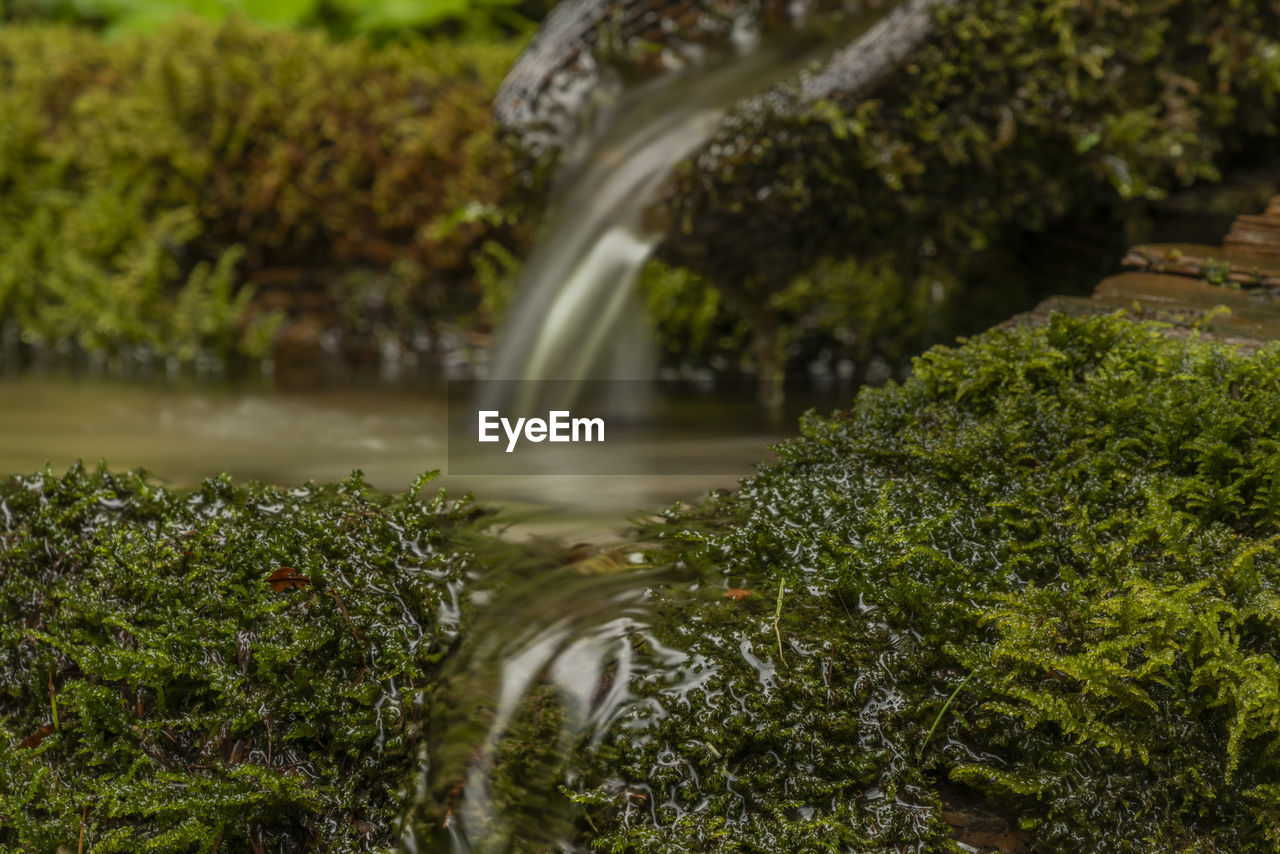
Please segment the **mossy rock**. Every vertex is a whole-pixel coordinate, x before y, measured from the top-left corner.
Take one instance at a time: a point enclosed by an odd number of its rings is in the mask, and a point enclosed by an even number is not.
[[[474,558],[458,539],[475,534],[482,512],[468,501],[419,495],[429,477],[398,498],[369,492],[358,475],[339,485],[292,488],[237,487],[224,477],[186,494],[174,494],[137,474],[90,474],[77,467],[64,476],[10,477],[0,488],[0,794],[0,847],[7,851],[89,850],[126,852],[371,851],[392,844],[403,791],[414,789],[422,744],[422,694],[460,629],[458,607]]]
[[[1135,852],[1272,852],[1280,838],[1280,610],[1280,345],[1246,357],[1211,341],[1174,339],[1153,326],[1112,316],[1080,320],[1057,315],[1040,327],[992,331],[959,347],[930,350],[903,384],[863,391],[849,412],[805,418],[802,435],[735,493],[692,508],[675,508],[652,534],[667,541],[650,559],[679,563],[716,580],[725,597],[659,588],[651,639],[683,656],[630,682],[638,704],[600,749],[578,758],[602,783],[576,785],[574,797],[588,812],[581,839],[605,851],[955,850],[960,839],[983,850]]]
[[[665,264],[694,272],[675,277],[695,290],[674,306],[664,285],[652,300],[661,334],[670,349],[687,358],[736,357],[753,336],[761,357],[799,369],[822,357],[849,358],[862,367],[877,355],[893,364],[933,343],[980,331],[1054,293],[1083,293],[1115,265],[1129,241],[1142,238],[1156,205],[1179,190],[1275,163],[1275,100],[1280,91],[1280,18],[1269,0],[1206,4],[1192,0],[961,0],[935,8],[935,34],[895,68],[853,91],[830,90],[815,100],[814,76],[779,86],[737,108],[713,140],[681,167],[665,205],[670,234],[658,251]],[[601,0],[576,5],[580,19],[594,14],[606,22],[580,46],[611,58],[627,52],[609,40],[609,9],[624,19],[623,5]],[[660,5],[632,25],[655,30],[672,8]],[[552,43],[565,33],[548,29],[542,41]],[[678,52],[680,27],[666,38]],[[848,294],[866,285],[874,297]]]
[[[742,255],[741,246],[754,247],[740,278],[789,279],[798,253],[812,260],[834,252],[866,257],[893,245],[923,258],[959,256],[989,246],[1011,228],[1034,230],[1101,203],[1112,207],[1124,200],[1157,199],[1195,181],[1214,181],[1234,157],[1262,153],[1277,132],[1273,104],[1280,87],[1275,58],[1280,21],[1272,4],[1258,0],[1209,7],[1187,0],[1082,3],[1069,0],[968,0],[937,10],[936,35],[870,93],[861,90],[809,102],[803,85],[792,86],[742,108],[679,181],[673,209],[676,236],[667,249],[673,257],[715,266]]]

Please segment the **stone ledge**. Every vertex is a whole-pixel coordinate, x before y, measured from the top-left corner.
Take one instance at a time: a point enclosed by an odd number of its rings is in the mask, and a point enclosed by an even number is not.
[[[1221,246],[1181,244],[1151,244],[1132,247],[1122,262],[1135,270],[1103,279],[1089,298],[1057,296],[1047,299],[1031,311],[1013,317],[1000,327],[1042,324],[1052,312],[1085,318],[1122,309],[1135,318],[1168,324],[1168,335],[1181,338],[1195,332],[1238,346],[1243,352],[1253,352],[1267,342],[1280,340],[1280,196],[1275,197],[1262,215],[1240,215]]]

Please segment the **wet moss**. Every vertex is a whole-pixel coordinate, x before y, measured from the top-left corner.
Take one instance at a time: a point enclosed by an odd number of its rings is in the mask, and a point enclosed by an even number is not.
[[[681,657],[630,684],[640,700],[596,760],[588,750],[580,759],[597,780],[574,791],[591,821],[580,823],[583,841],[606,851],[955,850],[957,837],[1006,850],[1152,852],[1276,850],[1280,784],[1280,658],[1275,607],[1280,581],[1280,345],[1246,358],[1212,341],[1179,340],[1117,316],[1080,320],[1056,316],[1044,327],[993,331],[960,346],[929,351],[906,382],[863,392],[848,412],[805,418],[803,433],[736,493],[669,512],[654,559],[679,563],[710,579],[698,596],[676,588],[659,588],[654,638]],[[720,597],[721,588],[751,589],[755,595]]]
[[[660,250],[666,262],[696,270],[719,295],[720,328],[744,323],[772,339],[763,346],[801,367],[819,346],[864,363],[868,349],[892,360],[895,347],[917,352],[923,345],[978,331],[1052,293],[1089,289],[1147,223],[1155,204],[1190,184],[1215,182],[1234,169],[1274,163],[1275,101],[1280,89],[1277,9],[1266,0],[1207,5],[1189,0],[971,0],[937,11],[937,34],[871,92],[834,93],[815,104],[804,101],[801,84],[781,87],[739,109],[698,156],[682,168],[668,206],[672,233]],[[862,269],[880,267],[907,285],[923,278],[941,283],[937,298],[911,309],[925,318],[907,329],[869,322],[856,302],[835,298],[811,302],[779,295],[795,288],[796,273],[850,261]],[[797,342],[806,331],[819,340],[809,347]],[[893,298],[882,298],[886,311],[897,307]]]
[[[357,475],[337,486],[278,489],[211,480],[189,494],[174,494],[136,474],[88,473],[77,466],[61,479],[50,474],[10,478],[0,486],[0,799],[0,848],[11,851],[85,850],[102,851],[368,851],[390,845],[403,791],[415,786],[424,713],[421,697],[456,634],[470,556],[455,540],[475,530],[480,511],[468,502],[419,496],[429,477],[398,498],[371,493]]]
[[[425,844],[450,837],[470,774],[483,774],[499,823],[475,829],[509,850],[549,851],[572,820],[580,846],[606,851],[957,850],[958,843],[1020,851],[1272,852],[1280,838],[1280,609],[1280,344],[1245,358],[1220,343],[1177,338],[1118,316],[1080,320],[1055,316],[1043,327],[1000,330],[922,355],[910,380],[861,393],[849,412],[805,418],[803,432],[735,493],[668,511],[637,574],[578,575],[559,545],[489,544],[472,537],[481,512],[468,502],[420,499],[425,480],[399,498],[371,494],[360,481],[290,490],[215,482],[175,495],[137,476],[85,472],[8,479],[0,489],[0,847],[74,851],[82,825],[94,851],[369,850],[393,843],[400,814]],[[619,593],[633,604],[630,643],[608,648],[615,665],[578,702],[617,704],[568,761],[562,749],[586,711],[549,686],[547,658],[500,733],[491,732],[510,640],[490,626],[618,622]],[[477,598],[479,569],[505,566]]]

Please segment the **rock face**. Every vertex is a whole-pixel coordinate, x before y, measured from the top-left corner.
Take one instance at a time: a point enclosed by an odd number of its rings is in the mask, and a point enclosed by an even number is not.
[[[854,0],[843,5],[828,0],[806,3],[787,3],[776,0],[693,0],[676,3],[665,0],[572,0],[557,7],[509,73],[495,99],[493,112],[501,125],[517,135],[524,146],[538,154],[572,143],[593,102],[614,93],[622,77],[636,79],[715,60],[716,55],[747,49],[762,36],[815,23],[824,18],[846,17],[859,37],[806,83],[803,94],[809,101],[841,92],[863,92],[881,80],[929,35],[932,26],[931,9],[955,0]]]
[[[1035,311],[1011,320],[1012,325],[1044,322],[1053,311],[1083,316],[1123,309],[1135,317],[1167,322],[1170,334],[1186,335],[1193,329],[1236,344],[1248,353],[1266,342],[1280,339],[1280,196],[1276,196],[1261,215],[1240,215],[1220,247],[1191,244],[1151,244],[1132,247],[1124,258],[1125,265],[1136,269],[1102,280],[1089,299],[1056,297],[1041,304]]]

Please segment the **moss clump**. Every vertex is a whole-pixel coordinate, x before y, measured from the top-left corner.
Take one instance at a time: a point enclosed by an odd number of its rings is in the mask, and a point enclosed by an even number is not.
[[[191,494],[173,494],[133,474],[117,476],[74,469],[64,476],[13,477],[0,486],[0,784],[0,849],[31,851],[76,850],[82,832],[86,848],[101,852],[375,850],[393,842],[392,822],[402,809],[398,791],[413,786],[420,758],[421,693],[457,631],[458,592],[466,585],[466,558],[455,539],[474,527],[478,509],[466,502],[418,498],[427,477],[397,499],[370,494],[357,474],[339,486],[286,489],[232,486],[227,479],[209,481]]]
[[[869,349],[893,359],[893,348],[940,340],[940,333],[979,331],[1051,293],[1091,287],[1143,225],[1153,203],[1190,183],[1217,181],[1234,166],[1273,162],[1280,77],[1280,18],[1269,0],[1206,4],[1192,0],[971,0],[938,11],[937,35],[872,92],[838,93],[815,104],[803,102],[797,85],[739,111],[680,177],[670,205],[673,234],[661,250],[668,262],[693,268],[722,293],[719,329],[745,321],[778,355],[798,362],[814,355],[801,341],[806,332],[819,333],[825,347],[861,361]],[[804,269],[847,259],[906,283],[938,281],[940,298],[911,308],[935,318],[908,329],[869,319],[860,306],[834,298],[838,288],[805,288],[779,299]]]
[[[318,34],[264,30],[238,20],[218,25],[193,20],[145,38],[104,39],[88,32],[49,26],[0,27],[0,319],[17,321],[28,341],[70,341],[92,350],[142,346],[187,360],[203,349],[219,354],[268,355],[283,313],[318,330],[340,326],[366,341],[381,334],[404,335],[420,323],[473,312],[481,296],[474,284],[471,256],[487,240],[512,239],[502,209],[508,173],[507,154],[494,138],[487,103],[518,45],[514,42],[451,44],[411,40],[378,49],[361,40],[333,44]]]
[[[744,600],[659,591],[657,642],[684,655],[630,685],[642,701],[597,753],[580,759],[606,783],[579,787],[575,796],[592,817],[582,836],[608,851],[955,850],[952,835],[995,823],[1008,850],[1105,852],[1274,851],[1280,839],[1280,463],[1280,345],[1243,358],[1222,345],[1166,337],[1152,327],[1111,316],[1081,321],[1055,315],[1045,327],[994,331],[956,348],[929,351],[905,383],[863,392],[850,412],[804,420],[803,433],[735,494],[669,513],[658,558],[704,568],[724,586],[755,590]]]

